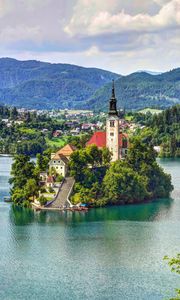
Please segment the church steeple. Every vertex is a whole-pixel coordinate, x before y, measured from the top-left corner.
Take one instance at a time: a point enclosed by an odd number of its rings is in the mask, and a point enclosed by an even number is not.
[[[116,116],[118,115],[117,106],[117,101],[115,95],[115,88],[114,81],[113,79],[112,86],[112,95],[109,101],[109,116],[113,116],[112,115]]]

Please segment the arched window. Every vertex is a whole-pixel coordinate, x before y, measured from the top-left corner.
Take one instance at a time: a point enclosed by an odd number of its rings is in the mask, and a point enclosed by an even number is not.
[[[110,127],[114,127],[114,123],[116,123],[114,121],[110,121]]]

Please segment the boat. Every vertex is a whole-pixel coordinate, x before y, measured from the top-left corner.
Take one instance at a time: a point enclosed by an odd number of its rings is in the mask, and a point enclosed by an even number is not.
[[[12,202],[11,197],[7,196],[4,197],[4,202],[8,203]]]
[[[88,208],[86,207],[74,207],[73,206],[72,211],[88,211]]]

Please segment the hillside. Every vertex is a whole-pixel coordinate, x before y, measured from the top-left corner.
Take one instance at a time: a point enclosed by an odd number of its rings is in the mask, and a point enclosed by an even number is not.
[[[115,84],[116,90],[116,95],[118,102],[119,107],[124,107],[127,109],[141,109],[147,107],[165,108],[173,105],[180,102],[180,68],[171,71],[156,76],[142,72],[141,73],[137,72],[127,76],[123,76],[116,80]],[[110,96],[111,92],[111,83],[108,84],[96,91],[92,98],[86,102],[86,106],[97,110],[101,107],[105,108],[107,105],[107,100]]]
[[[53,64],[36,61],[20,61],[8,58],[2,58],[0,61],[0,104],[5,104],[20,107],[34,108],[38,109],[67,108],[72,108],[78,106],[84,108],[83,103],[94,94],[95,91],[109,82],[114,78],[117,79],[120,75],[95,68],[87,68],[66,64]],[[80,102],[82,104],[76,104]]]
[[[158,154],[162,157],[180,157],[180,103],[160,112],[153,114],[152,112],[144,113],[144,111],[140,111],[133,114],[133,122],[143,125],[143,129],[141,131],[137,130],[136,134],[142,138],[146,143],[150,143],[154,146],[160,146],[161,152]]]
[[[53,64],[36,61],[20,61],[8,58],[2,58],[0,61],[0,104],[5,104],[14,106],[41,109],[46,109],[67,108],[105,110],[107,109],[107,102],[111,93],[111,80],[115,78],[116,93],[119,107],[125,107],[128,109],[141,109],[147,107],[152,107],[165,108],[180,102],[180,68],[154,76],[145,72],[137,72],[127,76],[123,76],[110,72],[94,68],[87,68],[66,64]]]

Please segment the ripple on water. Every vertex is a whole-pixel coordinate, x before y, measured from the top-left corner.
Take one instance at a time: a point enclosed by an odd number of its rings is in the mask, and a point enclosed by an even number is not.
[[[139,300],[158,300],[168,298],[173,295],[173,289],[178,286],[178,277],[171,273],[167,265],[163,260],[164,255],[174,255],[179,252],[180,240],[180,205],[179,194],[180,190],[177,173],[179,171],[173,162],[161,164],[172,173],[175,190],[172,194],[172,199],[166,199],[153,203],[138,205],[97,209],[92,210],[86,214],[74,213],[65,213],[35,212],[25,209],[14,208],[7,204],[0,202],[0,299],[19,300],[74,299],[95,299],[100,300],[104,299],[127,300],[132,299]],[[0,198],[8,193],[7,185],[8,177],[2,177],[0,173],[0,179],[2,183],[0,191]]]

